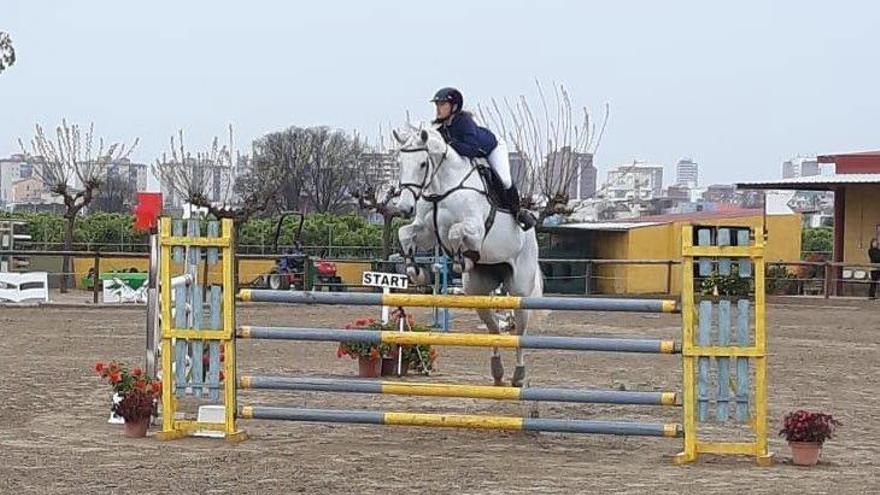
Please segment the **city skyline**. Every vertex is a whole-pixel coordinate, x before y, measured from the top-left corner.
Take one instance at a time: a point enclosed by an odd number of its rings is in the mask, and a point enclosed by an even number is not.
[[[845,3],[829,10],[815,2],[749,2],[724,7],[699,3],[577,4],[562,2],[450,2],[449,8],[468,18],[508,26],[489,41],[478,28],[445,40],[442,51],[423,36],[424,23],[437,17],[432,6],[410,3],[277,5],[271,16],[251,5],[216,1],[210,7],[159,1],[137,6],[100,0],[83,5],[8,0],[4,2],[4,27],[15,43],[19,60],[0,77],[5,119],[0,119],[0,157],[19,152],[17,138],[29,139],[36,121],[51,129],[63,118],[83,124],[95,122],[97,134],[113,141],[143,140],[131,159],[153,164],[177,129],[184,128],[192,145],[206,145],[231,122],[236,130],[236,149],[247,152],[253,139],[288,126],[330,125],[376,138],[379,125],[402,125],[408,110],[414,121],[430,120],[433,110],[427,100],[439,86],[455,85],[465,91],[466,107],[525,94],[534,99],[536,77],[548,88],[555,82],[567,85],[577,109],[587,105],[599,121],[606,102],[611,106],[610,123],[593,161],[601,176],[618,164],[638,159],[663,164],[668,177],[680,156],[694,156],[705,184],[777,177],[780,162],[790,156],[877,148],[873,119],[880,109],[880,100],[872,96],[880,78],[877,68],[858,61],[869,59],[880,38],[872,23],[880,6]],[[614,43],[572,43],[573,32],[586,32],[590,40],[610,40]],[[469,52],[482,45],[493,47],[491,58],[466,56]],[[795,25],[808,36],[789,37],[778,26]],[[791,85],[790,74],[817,68]],[[76,56],[58,47],[74,39]],[[837,22],[848,26],[845,31],[826,29]],[[170,11],[179,22],[167,22]]]

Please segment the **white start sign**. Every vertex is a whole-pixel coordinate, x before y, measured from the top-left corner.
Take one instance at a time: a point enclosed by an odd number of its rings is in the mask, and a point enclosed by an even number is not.
[[[394,289],[407,289],[408,285],[408,279],[406,275],[390,273],[374,272],[363,272],[361,285]]]

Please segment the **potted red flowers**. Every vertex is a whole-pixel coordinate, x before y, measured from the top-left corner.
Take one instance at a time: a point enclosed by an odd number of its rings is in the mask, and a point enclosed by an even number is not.
[[[841,423],[828,414],[802,410],[798,410],[785,415],[783,428],[779,431],[779,435],[785,437],[792,450],[792,457],[794,465],[809,466],[817,464],[823,443],[832,437],[836,429]]]
[[[114,402],[112,409],[115,414],[122,417],[125,422],[124,436],[129,437],[145,437],[151,417],[156,413],[156,405],[157,399],[161,393],[161,382],[147,377],[140,368],[129,369],[126,365],[113,361],[108,364],[98,362],[94,367],[95,372],[110,384],[114,392],[122,399],[118,402]]]
[[[348,356],[354,359],[358,359],[359,367],[359,376],[364,377],[371,378],[380,376],[382,349],[390,347],[386,344],[376,344],[356,342],[340,342],[337,351],[337,357]],[[376,320],[364,318],[360,318],[352,325],[346,325],[345,329],[354,330],[377,330],[375,327]]]
[[[401,346],[386,344],[369,344],[354,342],[340,342],[337,351],[337,357],[348,356],[359,361],[359,377],[372,377],[396,375],[398,367],[398,357],[401,356],[401,375],[405,375],[411,369],[419,373],[426,374],[433,370],[433,366],[437,356],[436,351],[428,345],[407,345]],[[363,318],[357,319],[353,325],[347,325],[345,329],[397,332],[399,328],[401,315],[396,312],[392,314],[392,320],[385,324],[375,319]],[[430,327],[416,324],[411,316],[407,316],[406,324],[406,330],[418,332],[430,331]]]

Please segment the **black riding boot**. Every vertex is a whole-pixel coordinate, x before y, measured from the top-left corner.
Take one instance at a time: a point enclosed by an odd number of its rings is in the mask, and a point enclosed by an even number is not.
[[[511,187],[506,190],[504,194],[507,208],[513,213],[517,222],[524,231],[527,231],[533,227],[534,227],[537,222],[534,216],[527,210],[521,208],[521,198],[515,185],[511,185]]]

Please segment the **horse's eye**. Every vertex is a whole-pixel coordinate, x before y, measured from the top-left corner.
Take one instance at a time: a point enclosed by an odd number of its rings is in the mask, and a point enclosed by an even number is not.
[[[421,168],[425,168],[427,166],[427,162],[423,161],[424,162],[421,162],[420,166]]]

